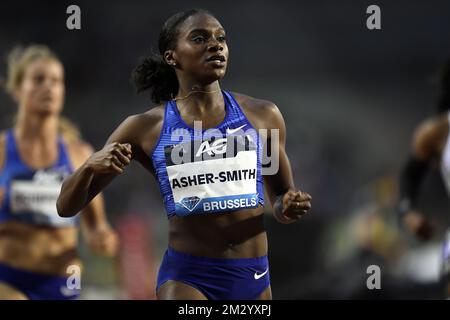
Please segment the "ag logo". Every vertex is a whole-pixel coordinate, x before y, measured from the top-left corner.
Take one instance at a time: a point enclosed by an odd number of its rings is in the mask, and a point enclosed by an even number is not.
[[[207,140],[202,142],[196,154],[196,157],[198,157],[202,154],[206,152],[209,154],[207,155],[213,156],[216,154],[222,154],[226,152],[227,146],[227,139],[225,138],[221,138],[223,139],[219,139],[215,140],[211,145]]]

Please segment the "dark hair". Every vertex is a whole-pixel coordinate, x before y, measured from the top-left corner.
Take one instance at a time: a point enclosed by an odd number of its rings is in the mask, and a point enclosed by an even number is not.
[[[450,108],[450,58],[448,58],[439,71],[439,98],[437,108],[438,113],[447,112]]]
[[[177,77],[174,69],[165,62],[163,56],[166,50],[171,50],[175,48],[177,39],[179,32],[178,28],[187,18],[200,13],[207,14],[214,17],[209,11],[202,9],[190,9],[190,10],[179,12],[173,15],[165,22],[159,35],[158,44],[159,53],[154,53],[142,60],[141,64],[136,67],[132,73],[132,80],[136,87],[138,93],[149,89],[151,92],[151,100],[156,103],[163,101],[167,101],[173,98],[177,94],[179,86]]]

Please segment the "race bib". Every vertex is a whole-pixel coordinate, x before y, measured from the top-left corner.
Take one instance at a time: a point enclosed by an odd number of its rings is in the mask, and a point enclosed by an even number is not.
[[[258,206],[257,179],[257,152],[255,143],[250,136],[230,136],[222,138],[197,141],[165,147],[166,167],[175,206],[176,215],[183,216],[198,213],[208,213],[221,212],[247,208],[253,208]]]
[[[65,225],[71,223],[70,219],[60,217],[57,212],[56,208],[56,204],[61,188],[65,173],[58,171],[50,171],[38,170],[31,180],[24,180],[16,179],[11,181],[10,202],[11,213],[22,219],[38,224],[59,225]]]

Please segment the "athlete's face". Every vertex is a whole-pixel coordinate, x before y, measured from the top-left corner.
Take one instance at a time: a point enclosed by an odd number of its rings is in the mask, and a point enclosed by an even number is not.
[[[225,75],[229,54],[225,36],[225,31],[221,24],[212,16],[205,14],[197,14],[185,20],[179,28],[179,33],[175,50],[167,56],[170,64],[170,57],[177,64],[176,69],[178,73],[183,73],[202,83],[208,84],[220,79]]]
[[[22,81],[16,91],[15,96],[18,101],[20,108],[24,108],[24,112],[38,113],[42,115],[47,114],[60,114],[63,105],[65,88],[64,81],[64,71],[60,62],[53,59],[43,58],[31,62],[26,68]]]

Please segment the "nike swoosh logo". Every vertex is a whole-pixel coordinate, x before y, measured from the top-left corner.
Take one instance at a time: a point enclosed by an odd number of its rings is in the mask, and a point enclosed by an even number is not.
[[[255,280],[257,280],[264,276],[268,271],[268,267],[263,273],[259,274],[256,273],[258,272],[255,272],[254,277]]]
[[[247,125],[245,124],[237,128],[232,129],[228,128],[226,130],[227,134],[232,134],[238,131]]]

